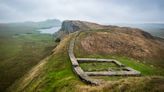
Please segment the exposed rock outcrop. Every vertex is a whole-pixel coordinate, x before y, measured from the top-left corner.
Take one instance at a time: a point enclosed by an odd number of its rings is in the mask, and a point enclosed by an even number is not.
[[[54,37],[59,38],[63,38],[63,36],[65,36],[67,34],[78,31],[84,31],[96,29],[102,29],[107,28],[105,26],[98,24],[84,21],[80,21],[76,20],[78,21],[72,20],[67,20],[63,21],[63,22],[60,30],[54,34]]]

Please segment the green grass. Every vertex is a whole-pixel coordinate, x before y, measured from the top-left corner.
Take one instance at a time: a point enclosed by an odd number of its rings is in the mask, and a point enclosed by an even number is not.
[[[43,92],[51,92],[56,91],[54,92],[58,91],[59,92],[63,90],[64,91],[65,89],[65,91],[69,90],[70,92],[74,90],[74,87],[72,86],[76,86],[75,85],[80,83],[81,85],[80,81],[76,81],[79,80],[74,74],[71,67],[71,64],[67,55],[66,54],[65,55],[61,55],[57,56],[59,55],[54,56],[51,60],[50,58],[49,62],[52,62],[47,65],[48,68],[52,68],[45,74],[46,76],[47,81],[46,86],[43,82],[43,84],[45,87],[43,88]]]
[[[54,53],[47,62],[44,66],[43,69],[38,69],[43,71],[37,72],[40,75],[33,77],[33,78],[29,85],[24,88],[21,87],[22,80],[15,83],[11,89],[12,91],[17,92],[22,91],[22,88],[23,90],[24,91],[31,92],[35,90],[35,91],[48,92],[67,92],[65,91],[71,92],[75,92],[76,87],[77,83],[78,85],[82,85],[83,84],[79,79],[74,73],[72,70],[71,63],[69,59],[69,57],[67,51],[68,42],[69,42],[67,38],[67,41],[63,43],[60,43],[60,47],[56,49]],[[25,80],[24,84],[25,83],[29,83],[30,80]],[[27,77],[23,77],[23,81],[28,77],[30,76],[25,76]],[[62,45],[63,44],[65,45]]]
[[[159,68],[145,63],[145,64],[139,61],[132,59],[131,59],[127,57],[121,57],[117,56],[116,59],[117,59],[122,63],[128,66],[140,71],[142,74],[143,75],[160,75],[164,76],[164,69],[163,68]]]
[[[45,34],[41,34],[38,32],[34,30],[36,30],[35,28],[18,26],[10,27],[12,26],[7,26],[5,27],[0,25],[0,91],[3,91],[18,79],[21,77],[29,70],[41,60],[48,55],[52,54],[51,53],[51,51],[56,45],[52,38],[52,35]]]
[[[119,69],[119,68],[116,64],[112,63],[105,62],[101,63],[97,62],[92,63],[94,62],[90,63],[80,63],[81,68],[85,71],[108,71],[110,69]]]
[[[95,58],[104,58],[115,59],[119,61],[123,64],[127,66],[137,70],[140,71],[142,76],[164,76],[164,69],[162,68],[157,67],[144,63],[143,63],[140,61],[130,58],[124,56],[104,55],[97,55],[93,54],[95,55],[88,55],[84,56],[86,55],[78,56],[79,57]],[[83,65],[80,66],[85,70],[83,71],[97,71],[96,69],[100,68],[100,69],[104,70],[108,68],[108,65],[98,65],[99,67],[96,66],[96,67],[92,65],[92,64],[91,62],[88,66],[87,64],[89,63],[86,63]],[[111,80],[109,81],[115,80],[127,78],[128,77],[122,77],[124,76],[119,77],[119,76],[110,77],[106,76],[107,77],[101,76],[97,77],[93,77],[95,78],[107,80]]]
[[[137,70],[141,72],[142,75],[159,75],[164,76],[164,69],[162,68],[157,67],[147,64],[145,64],[140,61],[130,58],[123,56],[109,55],[97,55],[93,54],[95,55],[87,55],[77,56],[81,58],[81,57],[90,58],[104,58],[109,59],[107,58],[111,59],[115,59],[119,61],[123,64],[127,66]],[[103,67],[102,65],[101,67]]]

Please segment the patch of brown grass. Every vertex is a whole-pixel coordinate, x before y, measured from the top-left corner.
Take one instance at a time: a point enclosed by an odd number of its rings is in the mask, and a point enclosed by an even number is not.
[[[162,42],[154,38],[148,38],[143,35],[140,31],[131,31],[125,32],[114,30],[115,31],[107,32],[95,32],[91,34],[86,35],[84,38],[80,39],[81,40],[80,43],[83,49],[87,52],[93,54],[97,53],[100,54],[111,54],[122,55],[130,57],[141,60],[152,60],[160,61],[164,60],[164,55],[163,57],[164,51],[164,42]]]

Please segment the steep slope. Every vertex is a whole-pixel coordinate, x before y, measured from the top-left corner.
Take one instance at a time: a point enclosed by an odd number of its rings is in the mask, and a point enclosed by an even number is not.
[[[67,49],[69,45],[69,43],[71,39],[75,33],[70,33],[66,31],[61,30],[58,32],[62,31],[62,35],[64,35],[60,43],[54,50],[53,54],[36,66],[23,77],[12,85],[8,90],[10,92],[19,92],[23,91],[28,92],[62,92],[110,92],[108,91],[115,92],[143,92],[141,91],[148,92],[156,92],[154,91],[163,92],[164,90],[163,88],[164,84],[164,80],[163,76],[159,76],[162,71],[162,75],[163,73],[163,69],[159,69],[155,67],[152,67],[146,64],[141,63],[136,61],[138,60],[124,58],[124,59],[121,58],[123,62],[121,63],[128,64],[133,68],[137,69],[142,69],[144,70],[140,73],[144,72],[142,77],[122,77],[120,78],[115,76],[113,81],[112,77],[105,78],[106,82],[107,83],[99,86],[92,86],[84,84],[74,73],[72,70],[71,63],[68,56]],[[102,58],[109,58],[105,56],[108,55],[110,51],[101,50],[100,48],[112,49],[113,54],[116,48],[114,48],[110,47],[112,45],[114,45],[110,43],[110,41],[114,41],[113,42],[115,46],[115,42],[114,38],[116,35],[116,40],[124,43],[126,44],[129,42],[126,39],[130,40],[132,34],[135,35],[134,39],[139,36],[143,37],[144,38],[140,40],[146,39],[147,40],[143,42],[147,42],[150,38],[153,41],[157,41],[158,45],[162,44],[163,42],[161,41],[142,31],[136,31],[132,32],[131,28],[123,28],[112,26],[104,26],[98,25],[101,26],[97,28],[93,27],[93,29],[87,27],[86,30],[80,30],[82,31],[78,38],[75,43],[76,47],[75,48],[74,47],[76,56],[81,57],[96,57],[96,55],[100,55],[100,53]],[[78,20],[74,25],[81,25]],[[118,30],[124,30],[122,29],[130,30],[123,32]],[[125,46],[123,47],[127,49],[129,45]],[[109,48],[104,45],[106,44],[109,46]],[[119,55],[118,57],[119,58],[115,57],[116,59],[120,59]],[[71,31],[69,32],[74,32],[75,30]],[[117,38],[119,36],[122,38]],[[108,37],[112,37],[113,38],[108,38]],[[130,53],[131,54],[129,57],[133,55]],[[152,76],[152,75],[156,75],[157,76]],[[124,39],[124,37],[128,38]],[[95,47],[92,45],[96,45]],[[118,49],[120,48],[118,45]],[[71,27],[72,29],[72,26],[68,26]],[[75,31],[79,31],[79,28],[78,30]],[[131,43],[128,44],[132,45]],[[89,26],[93,25],[89,23],[91,25]],[[140,35],[143,34],[144,33],[144,35]],[[108,41],[108,43],[105,42]],[[150,74],[148,73],[151,72]]]
[[[164,66],[163,64],[164,56],[164,42],[163,40],[161,41],[157,39],[146,33],[143,34],[143,31],[133,30],[134,31],[126,30],[124,31],[115,30],[107,32],[100,31],[102,32],[87,32],[82,34],[83,38],[80,39],[80,42],[81,48],[90,54],[98,54],[109,55],[107,54],[114,55],[121,55],[133,58],[139,60],[154,64],[154,65],[158,65],[162,67]]]

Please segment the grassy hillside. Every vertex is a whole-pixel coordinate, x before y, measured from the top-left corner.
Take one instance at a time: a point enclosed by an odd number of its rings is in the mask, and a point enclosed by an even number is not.
[[[53,50],[55,52],[48,57],[44,59],[38,64],[35,66],[26,74],[19,80],[18,80],[7,90],[10,92],[19,92],[23,91],[28,92],[71,92],[164,92],[164,74],[163,63],[163,50],[164,52],[163,46],[164,44],[162,39],[159,40],[148,33],[138,29],[124,27],[110,26],[101,25],[88,22],[78,21],[66,21],[62,23],[62,27],[60,31],[56,33],[61,40],[60,44]],[[82,82],[72,70],[72,67],[67,53],[68,45],[71,39],[75,34],[71,32],[75,32],[77,31],[83,31],[76,40],[75,45],[74,52],[76,57],[80,57],[109,58],[113,58],[130,67],[140,71],[142,75],[137,77],[124,76],[126,77],[120,76],[121,77],[115,76],[111,77],[107,76],[106,77],[102,76],[94,77],[93,78],[104,80],[107,82],[99,86],[94,86],[88,85]],[[81,63],[80,66],[86,71],[96,71],[105,70],[111,67],[117,67],[106,63],[98,64],[100,63]]]
[[[146,92],[155,91],[162,92],[164,89],[163,90],[164,82],[164,78],[159,76],[151,76],[154,74],[148,74],[145,72],[147,72],[150,71],[146,69],[144,73],[143,71],[140,72],[143,72],[144,76],[140,77],[136,77],[116,78],[118,80],[112,80],[113,77],[103,78],[107,80],[106,84],[103,84],[99,86],[92,86],[84,84],[77,76],[73,73],[70,61],[68,55],[67,50],[70,39],[74,33],[70,35],[66,36],[54,50],[54,53],[49,57],[43,60],[30,71],[23,77],[18,81],[10,87],[9,92],[19,92],[23,91],[28,92],[55,92],[110,92],[108,91],[115,92],[142,92],[142,91]],[[123,61],[122,63],[126,64],[126,61],[129,66],[130,66],[134,68],[137,66],[135,61],[127,58],[116,57],[114,57]],[[145,66],[149,68],[151,67],[147,65],[139,62],[137,64],[143,69]],[[91,55],[87,57],[92,57],[107,58],[104,56]],[[76,55],[80,57],[80,55],[86,56],[82,53],[78,53],[77,49],[75,49]]]
[[[164,76],[164,68],[158,66],[162,66],[163,62],[164,61],[160,61],[159,63],[158,59],[154,60],[154,58],[152,61],[148,61],[151,59],[146,60],[146,59],[147,58],[138,60],[134,58],[131,58],[129,54],[129,57],[127,55],[128,51],[127,53],[120,53],[116,51],[115,52],[117,53],[112,53],[112,54],[99,51],[97,50],[99,49],[103,49],[106,47],[102,48],[98,48],[100,47],[98,45],[102,45],[103,43],[102,41],[101,43],[97,45],[97,47],[96,46],[92,46],[92,47],[97,49],[93,50],[95,51],[93,52],[88,51],[92,49],[86,50],[82,45],[83,38],[84,39],[88,37],[91,37],[97,33],[95,32],[99,32],[102,34],[107,34],[109,33],[110,35],[110,31],[104,31],[104,33],[103,33],[102,29],[101,32],[99,31],[89,32],[91,31],[87,32],[81,32],[79,36],[76,41],[75,53],[76,57],[83,58],[81,57],[88,58],[86,57],[90,58],[88,57],[94,58],[92,57],[99,58],[110,58],[115,59],[126,65],[142,72],[142,75],[160,75]],[[103,39],[104,40],[110,40],[108,41],[112,40],[112,38],[110,39],[105,38],[105,35]],[[96,44],[97,43],[99,42],[98,40],[94,40]],[[94,68],[94,67],[92,64],[89,68]],[[87,67],[84,62],[84,68],[87,68]],[[93,39],[87,39],[87,41],[91,40]],[[108,47],[108,44],[104,44],[107,45]],[[98,35],[95,36],[98,37]],[[101,67],[101,65],[98,66]],[[130,53],[130,48],[129,51]],[[103,64],[102,66],[104,66]],[[124,48],[125,50],[125,47]],[[82,49],[79,49],[80,48]]]
[[[163,45],[164,47],[164,42],[162,39],[161,41],[152,37],[152,36],[141,31],[133,30],[121,30],[117,29],[119,30],[100,30],[84,32],[81,33],[78,41],[79,47],[77,48],[82,48],[81,52],[79,53],[85,52],[81,55],[85,54],[86,55],[91,54],[91,55],[95,54],[99,54],[103,56],[108,55],[116,55],[128,57],[147,63],[158,66],[159,67],[163,67],[163,63],[164,57],[163,55],[164,51]]]
[[[5,24],[1,24],[0,27],[0,91],[2,92],[13,83],[18,79],[21,77],[35,65],[41,60],[51,53],[51,51],[56,45],[53,39],[52,35],[44,34],[40,34],[40,33],[36,31],[36,28],[29,26],[17,25]]]
[[[70,92],[75,90],[74,87],[84,84],[77,78],[77,76],[73,73],[71,65],[67,52],[67,47],[69,43],[70,37],[71,36],[67,37],[54,49],[54,51],[53,55],[50,56],[47,61],[44,60],[40,63],[45,62],[40,69],[37,69],[40,70],[36,72],[32,70],[22,78],[13,85],[10,89],[10,91],[18,92],[21,91],[26,91],[31,92],[35,90],[36,91],[48,92],[59,91],[57,92],[65,91],[69,90]],[[36,71],[36,69],[40,64],[32,68],[35,69]],[[29,78],[30,77],[32,78]],[[24,85],[26,86],[23,86]]]

